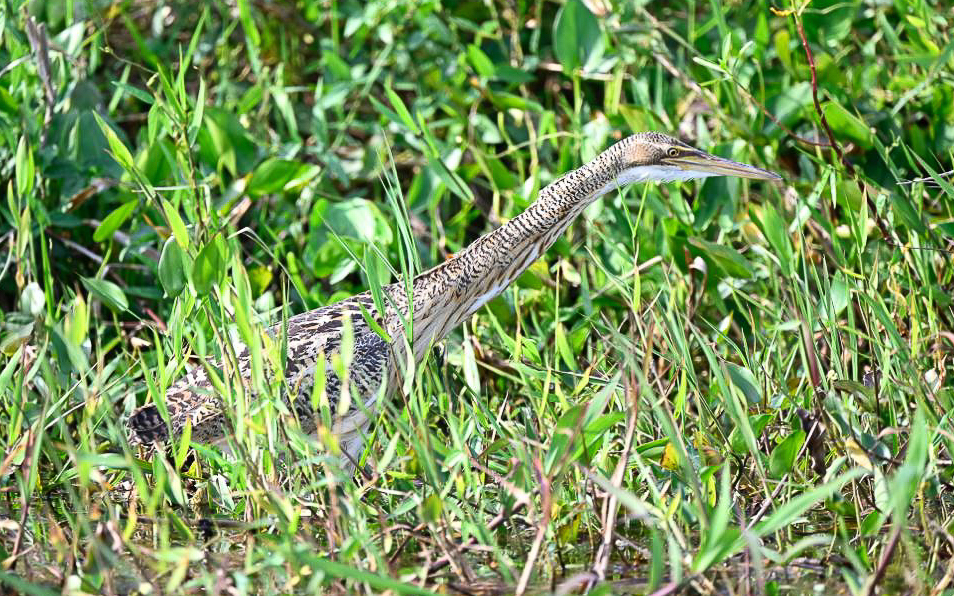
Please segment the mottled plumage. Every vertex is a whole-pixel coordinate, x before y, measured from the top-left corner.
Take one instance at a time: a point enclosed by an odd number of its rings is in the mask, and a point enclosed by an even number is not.
[[[351,366],[346,375],[352,387],[350,408],[333,426],[344,449],[355,459],[359,454],[381,384],[386,383],[385,395],[390,395],[399,386],[407,358],[405,350],[405,322],[411,322],[409,343],[418,362],[429,347],[499,293],[547,250],[589,203],[600,196],[630,183],[651,180],[666,181],[717,175],[728,175],[766,179],[779,179],[774,173],[706,154],[668,136],[657,133],[639,133],[617,143],[585,165],[564,175],[543,189],[537,200],[518,216],[472,243],[455,257],[413,278],[413,321],[407,320],[409,299],[403,285],[395,284],[385,287],[385,314],[380,317],[369,292],[292,317],[287,320],[287,356],[284,373],[292,395],[295,412],[304,432],[313,433],[316,429],[311,397],[317,359],[328,358],[340,348],[344,320],[350,321],[355,340]],[[198,366],[168,389],[165,399],[172,426],[169,430],[153,404],[135,410],[128,420],[130,444],[161,442],[180,434],[188,419],[192,421],[192,441],[206,443],[227,438],[229,426],[219,398],[214,394],[204,369]],[[326,394],[335,413],[343,382],[326,362]],[[389,334],[390,345],[366,323],[362,308]],[[237,358],[242,379],[250,377],[249,355],[244,349]],[[280,336],[280,326],[267,330],[274,337]]]

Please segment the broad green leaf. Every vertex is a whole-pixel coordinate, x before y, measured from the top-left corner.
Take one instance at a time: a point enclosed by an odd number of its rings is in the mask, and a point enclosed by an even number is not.
[[[752,372],[747,369],[730,362],[726,366],[731,380],[741,391],[749,404],[759,404],[762,400],[761,391],[758,383]]]
[[[159,278],[167,297],[175,298],[182,292],[187,282],[187,274],[185,266],[185,259],[181,248],[175,238],[169,237],[166,242],[160,256],[158,270]]]
[[[801,430],[795,430],[772,450],[769,460],[769,472],[773,478],[780,478],[792,470],[797,454],[805,440],[805,432]]]
[[[779,94],[769,99],[766,106],[779,122],[786,126],[791,126],[801,117],[804,109],[812,103],[811,88],[810,84],[806,82],[800,82],[782,89]],[[785,134],[783,130],[771,119],[767,119],[765,125],[765,133],[770,136],[775,137]]]
[[[134,171],[134,161],[132,155],[116,134],[112,127],[103,120],[97,112],[93,111],[92,113],[96,121],[107,140],[112,156],[121,167],[128,172]]]
[[[329,204],[319,216],[317,223],[323,222],[336,234],[343,237],[356,239],[366,243],[372,243],[384,246],[390,244],[393,238],[393,234],[385,218],[376,205],[370,201],[360,198],[353,198]]]
[[[581,0],[569,0],[559,11],[554,22],[553,37],[553,44],[556,57],[567,73],[586,66],[603,55],[603,39],[598,20]]]
[[[811,10],[807,10],[802,13],[803,22],[806,32],[807,38],[821,44],[839,48],[843,46],[842,42],[852,31],[852,24],[863,3],[859,0],[813,0]]]
[[[443,503],[439,495],[435,493],[431,493],[424,501],[421,507],[422,518],[428,523],[436,523],[440,521],[443,509]]]
[[[746,259],[736,250],[720,244],[710,242],[694,236],[689,238],[688,243],[700,250],[725,272],[729,276],[744,279],[750,279],[753,275],[753,271],[752,267]]]
[[[93,239],[96,242],[103,242],[112,238],[113,234],[119,229],[132,214],[138,205],[138,200],[133,200],[127,202],[113,210],[111,213],[104,218],[94,232]]]
[[[544,464],[544,469],[549,473],[555,472],[554,466],[559,464],[568,451],[572,440],[577,438],[574,433],[582,428],[582,418],[586,412],[586,405],[575,405],[567,410],[558,420],[551,438],[549,449]]]
[[[177,210],[166,200],[162,199],[161,204],[168,223],[171,229],[176,241],[183,250],[187,250],[190,244],[189,236],[186,227]]]
[[[388,84],[385,89],[388,99],[391,105],[400,119],[400,122],[414,134],[420,134],[420,131],[413,117],[398,94]]]
[[[70,311],[64,323],[64,330],[66,338],[75,345],[80,346],[87,337],[89,321],[86,302],[82,294],[78,293],[71,302]]]
[[[855,142],[864,149],[872,148],[872,133],[869,127],[860,119],[838,103],[834,100],[823,103],[822,111],[837,138],[849,139]]]
[[[33,153],[28,138],[24,134],[19,140],[16,153],[15,166],[15,175],[17,192],[17,196],[24,197],[30,194],[33,190],[35,178],[35,167]]]
[[[741,455],[747,453],[747,445],[745,439],[744,434],[739,427],[734,427],[729,436],[729,445],[733,452]],[[756,438],[760,437],[762,432],[773,417],[771,414],[760,414],[762,415],[752,416],[749,419],[750,426],[753,434]]]
[[[768,241],[773,250],[773,255],[778,259],[782,273],[787,277],[791,277],[794,273],[794,265],[792,244],[788,234],[788,227],[771,203],[765,203],[762,209],[760,218],[752,215],[753,219],[757,221],[762,232]]]
[[[217,234],[214,238],[207,243],[199,252],[193,264],[192,279],[196,292],[200,297],[208,294],[216,283],[223,278],[226,272],[226,256],[227,248],[221,234]]]
[[[120,287],[113,283],[105,280],[85,277],[81,277],[81,281],[88,291],[96,297],[111,310],[118,312],[128,310],[128,302],[124,293]]]
[[[253,172],[247,186],[247,191],[250,195],[257,196],[276,193],[282,191],[287,183],[294,179],[302,164],[296,161],[274,158],[269,158],[257,166]]]
[[[495,76],[495,69],[494,65],[484,52],[477,45],[471,44],[467,48],[467,52],[468,60],[474,69],[480,76],[491,77]]]

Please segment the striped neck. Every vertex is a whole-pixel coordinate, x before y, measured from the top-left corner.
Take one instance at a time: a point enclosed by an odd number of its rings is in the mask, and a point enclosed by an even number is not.
[[[543,189],[537,200],[522,213],[497,229],[479,238],[453,258],[417,276],[413,283],[414,310],[413,341],[415,356],[418,361],[432,343],[438,341],[482,306],[501,293],[552,245],[586,207],[599,197],[617,188],[616,179],[621,170],[619,145],[615,145],[584,166],[568,173]]]

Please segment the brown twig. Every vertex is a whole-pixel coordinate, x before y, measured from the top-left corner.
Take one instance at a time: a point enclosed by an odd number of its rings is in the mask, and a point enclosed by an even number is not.
[[[812,98],[816,112],[819,116],[820,121],[829,139],[830,146],[835,152],[842,163],[850,175],[854,176],[854,169],[852,165],[846,161],[844,154],[840,146],[835,139],[834,134],[821,108],[820,102],[818,98],[817,75],[815,64],[805,33],[803,26],[799,18],[797,13],[793,13],[798,32],[805,51],[811,74],[811,80]]]
[[[758,100],[748,90],[731,72],[725,72],[738,89],[769,119],[780,129],[797,142],[813,146],[824,147],[830,147],[829,143],[814,141],[800,136],[781,122]],[[679,79],[687,86],[701,96],[713,111],[718,111],[719,103],[711,92],[708,92],[681,70],[675,67],[667,56],[654,51],[653,56],[670,74]],[[657,19],[643,7],[643,13],[647,18],[654,29],[662,31],[680,43],[688,51],[698,57],[702,57],[702,53],[690,44],[686,44],[673,30]]]
[[[545,474],[542,463],[539,458],[535,456],[533,463],[540,487],[541,501],[541,518],[538,522],[537,531],[515,591],[516,596],[522,596],[525,592],[532,574],[534,564],[539,554],[541,546],[551,519],[552,509],[552,502],[551,483]]]
[[[811,83],[813,103],[822,125],[840,162],[848,174],[855,182],[864,197],[868,208],[872,215],[885,243],[895,248],[904,248],[894,240],[868,191],[867,186],[857,174],[855,168],[847,159],[836,139],[821,108],[818,96],[817,76],[813,56],[802,24],[797,13],[792,12],[795,22],[811,72]],[[938,314],[947,326],[954,326],[953,322],[944,309],[938,309]],[[908,262],[908,268],[917,279],[923,282],[920,273]],[[829,213],[830,219],[834,220],[834,196],[829,206]],[[936,249],[945,252],[945,249]]]
[[[831,145],[839,160],[848,173],[855,181],[865,198],[868,208],[872,214],[883,238],[888,244],[896,246],[873,200],[868,192],[867,187],[857,176],[853,165],[848,161],[833,132],[821,107],[818,97],[817,72],[813,56],[801,21],[797,13],[793,13],[795,24],[810,68],[812,96],[814,107]],[[830,205],[830,210],[834,211],[833,201]],[[830,211],[830,215],[833,220],[835,215]]]
[[[519,512],[528,505],[529,501],[517,501],[509,511],[502,511],[492,520],[487,525],[487,530],[494,530],[506,521],[513,515]],[[452,563],[446,554],[429,565],[426,574],[429,576]],[[472,536],[462,545],[457,548],[462,549],[469,548],[477,542],[477,536]]]

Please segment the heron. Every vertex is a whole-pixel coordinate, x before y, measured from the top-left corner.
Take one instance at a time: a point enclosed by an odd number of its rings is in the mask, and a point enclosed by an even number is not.
[[[715,176],[727,176],[765,180],[781,180],[777,173],[709,154],[668,135],[646,131],[620,140],[584,165],[569,172],[539,191],[538,197],[525,211],[478,239],[450,259],[414,277],[411,284],[395,283],[384,286],[377,302],[370,291],[292,317],[265,330],[272,338],[279,338],[284,329],[287,351],[283,373],[285,381],[284,398],[306,434],[316,434],[321,419],[312,404],[317,370],[325,370],[324,392],[331,412],[336,412],[346,388],[349,403],[345,412],[334,417],[332,433],[337,437],[342,456],[352,463],[358,461],[379,399],[393,395],[401,385],[410,360],[420,363],[428,349],[505,289],[550,247],[588,205],[600,197],[634,183],[679,181]],[[222,444],[230,438],[231,418],[223,400],[216,395],[205,367],[198,366],[170,386],[165,395],[168,424],[154,403],[137,408],[126,421],[130,445],[158,445],[179,436],[190,422],[192,442]],[[330,364],[335,354],[340,355],[347,326],[353,345],[350,362],[341,377]],[[247,346],[238,350],[235,367],[246,385],[251,375],[251,359]]]

